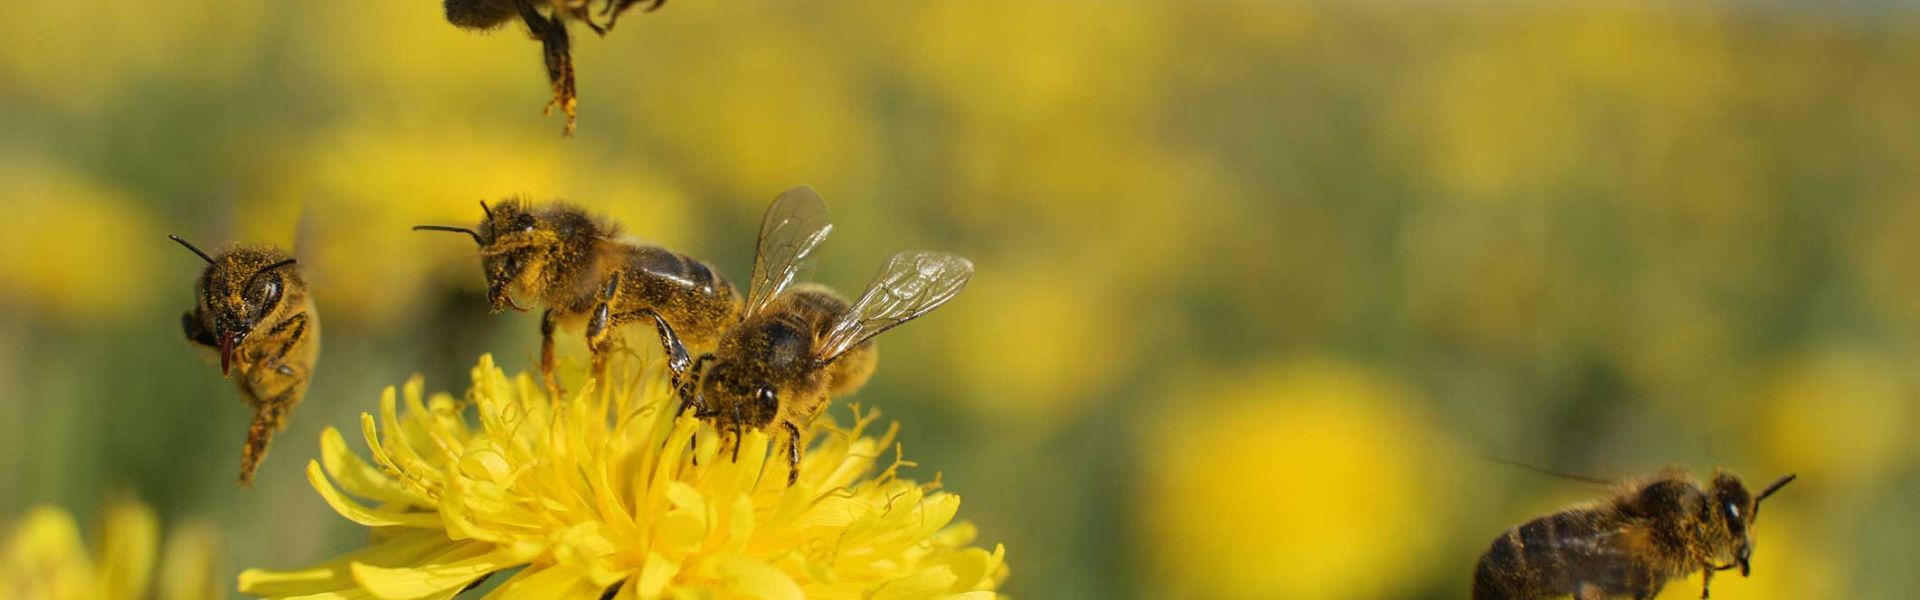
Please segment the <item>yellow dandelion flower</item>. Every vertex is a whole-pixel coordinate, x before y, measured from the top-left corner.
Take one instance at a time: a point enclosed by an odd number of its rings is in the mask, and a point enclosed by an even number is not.
[[[309,481],[339,515],[372,529],[368,546],[309,568],[280,571],[249,569],[239,576],[240,592],[271,597],[360,598],[449,598],[496,572],[522,567],[488,597],[570,598],[747,597],[774,598],[991,598],[1006,574],[1003,547],[990,551],[970,546],[976,530],[967,522],[954,523],[959,497],[897,476],[901,461],[892,445],[896,426],[877,438],[864,434],[878,415],[854,410],[854,426],[842,430],[824,418],[811,428],[798,482],[788,487],[786,461],[769,455],[770,438],[755,431],[745,436],[736,462],[711,424],[672,410],[676,406],[661,368],[631,369],[597,389],[591,382],[571,399],[556,402],[527,373],[509,377],[486,355],[472,371],[473,387],[463,400],[441,393],[425,399],[420,377],[383,393],[378,416],[362,415],[372,463],[351,452],[337,429],[323,432],[321,460],[308,463]],[[890,452],[897,457],[875,476],[875,465]]]
[[[218,537],[204,526],[185,526],[169,537],[160,571],[161,582],[156,594],[148,594],[155,572],[160,523],[150,508],[133,500],[119,500],[106,509],[95,554],[88,554],[75,521],[67,511],[51,506],[34,506],[17,522],[0,558],[0,598],[29,598],[45,600],[158,598],[165,600],[220,598],[224,592],[216,587],[183,585],[193,580],[211,581],[218,566]]]

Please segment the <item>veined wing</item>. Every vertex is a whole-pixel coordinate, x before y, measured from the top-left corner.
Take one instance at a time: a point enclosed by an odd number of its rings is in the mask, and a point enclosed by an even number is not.
[[[904,251],[891,257],[853,306],[833,323],[815,348],[814,358],[822,362],[830,362],[851,349],[885,331],[925,314],[950,300],[964,288],[973,273],[973,266],[967,259],[947,253],[928,251]]]
[[[744,315],[751,315],[762,311],[789,286],[808,265],[808,258],[827,237],[832,228],[824,202],[814,191],[802,185],[786,191],[775,199],[765,214],[758,239],[752,275]]]

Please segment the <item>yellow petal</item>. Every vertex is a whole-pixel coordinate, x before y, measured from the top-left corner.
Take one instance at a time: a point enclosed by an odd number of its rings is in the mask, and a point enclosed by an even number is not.
[[[946,593],[953,588],[957,578],[950,568],[943,565],[923,570],[908,577],[891,581],[877,589],[868,597],[872,600],[904,600],[937,597]]]
[[[518,600],[522,599],[561,600],[576,598],[584,600],[597,600],[604,591],[591,585],[581,572],[563,565],[547,566],[530,566],[497,588],[486,597],[490,600]]]
[[[328,504],[337,512],[347,519],[369,527],[399,526],[437,529],[442,527],[439,515],[433,512],[408,512],[374,509],[363,506],[347,498],[337,490],[325,476],[318,462],[309,460],[307,472],[310,483]]]
[[[108,509],[98,559],[99,598],[145,598],[152,571],[158,539],[158,519],[148,507],[132,501],[119,501]]]
[[[354,580],[363,588],[377,597],[400,600],[421,598],[449,592],[457,593],[459,589],[487,574],[516,564],[510,556],[493,551],[494,545],[485,543],[464,543],[444,550],[424,559],[402,563],[389,563],[395,566],[377,566],[368,562],[351,562],[351,569]]]
[[[727,589],[751,595],[764,600],[800,600],[805,598],[805,593],[787,574],[764,562],[734,554],[722,560],[718,566],[718,572],[726,581]]]
[[[636,591],[640,596],[648,598],[658,597],[679,572],[680,564],[656,552],[650,552],[638,578],[622,591]]]
[[[362,458],[348,448],[341,433],[336,428],[328,427],[322,432],[321,447],[321,460],[326,473],[349,493],[380,502],[419,505],[429,505],[428,501],[365,462]]]
[[[309,568],[284,571],[248,569],[239,575],[238,588],[241,593],[261,596],[284,597],[330,593],[345,593],[359,588],[352,578],[349,565],[355,562],[392,565],[403,564],[436,554],[458,544],[436,531],[409,531],[395,536],[377,544],[333,559]]]
[[[0,568],[0,576],[23,587],[7,591],[26,597],[87,597],[94,594],[93,566],[84,549],[77,526],[71,516],[63,510],[49,506],[36,506],[28,511],[16,526]]]
[[[157,595],[161,600],[200,600],[222,598],[227,595],[227,589],[222,577],[220,533],[211,524],[194,522],[175,528],[167,536],[162,556]]]

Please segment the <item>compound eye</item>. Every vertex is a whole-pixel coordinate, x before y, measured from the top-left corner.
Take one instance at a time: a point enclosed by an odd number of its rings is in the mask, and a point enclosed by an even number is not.
[[[266,279],[254,285],[254,288],[249,295],[255,304],[257,313],[263,314],[276,305],[281,294],[280,282],[276,279]]]
[[[777,395],[774,389],[767,387],[762,387],[757,390],[756,398],[760,403],[770,405],[777,404]]]

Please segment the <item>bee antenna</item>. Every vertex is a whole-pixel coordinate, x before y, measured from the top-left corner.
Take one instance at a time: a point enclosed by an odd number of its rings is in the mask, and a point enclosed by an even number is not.
[[[169,234],[168,238],[178,243],[204,260],[210,265],[215,263],[214,259],[196,247],[179,236],[174,234]]]
[[[1528,464],[1485,455],[1481,455],[1477,458],[1519,468],[1550,476],[1571,480],[1603,485],[1613,485],[1613,481],[1587,476],[1566,473],[1552,470]]]
[[[253,276],[257,276],[279,268],[295,264],[298,260],[294,258],[287,258],[261,268]]]
[[[489,221],[493,220],[493,216],[490,209],[484,199],[483,199],[478,202],[482,208],[484,213]]]
[[[1777,491],[1784,486],[1797,478],[1797,474],[1788,474],[1777,480],[1764,489],[1754,500],[1756,505]]]
[[[431,225],[417,225],[411,228],[415,231],[443,231],[464,233],[472,237],[477,245],[486,245],[477,232],[467,228],[462,227]]]

